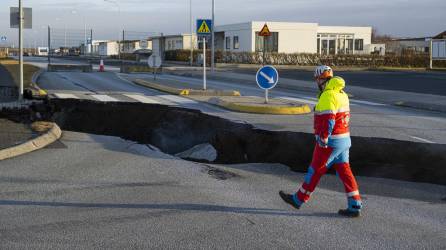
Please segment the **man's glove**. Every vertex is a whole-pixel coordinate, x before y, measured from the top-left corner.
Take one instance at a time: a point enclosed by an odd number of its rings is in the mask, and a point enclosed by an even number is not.
[[[316,136],[316,140],[320,147],[325,148],[329,147],[328,146],[328,138],[321,138],[320,136]]]

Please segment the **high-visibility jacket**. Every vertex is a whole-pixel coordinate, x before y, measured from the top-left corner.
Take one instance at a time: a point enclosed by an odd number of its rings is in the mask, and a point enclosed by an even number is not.
[[[319,96],[319,100],[315,108],[314,125],[315,135],[323,140],[327,140],[329,138],[333,139],[350,137],[349,129],[350,115],[349,99],[347,94],[343,90],[345,87],[345,81],[340,77],[334,77],[328,81],[325,88]]]

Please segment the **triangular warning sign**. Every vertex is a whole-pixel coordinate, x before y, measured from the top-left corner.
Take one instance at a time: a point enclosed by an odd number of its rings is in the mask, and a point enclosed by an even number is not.
[[[259,31],[259,36],[271,36],[271,33],[266,23],[260,32]]]
[[[211,33],[210,29],[206,21],[203,21],[201,25],[198,30],[198,33]]]

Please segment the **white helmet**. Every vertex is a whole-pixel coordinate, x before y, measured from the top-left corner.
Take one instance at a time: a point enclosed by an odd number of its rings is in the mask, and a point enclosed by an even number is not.
[[[333,77],[333,71],[331,67],[325,65],[321,65],[321,66],[316,67],[314,75],[315,79],[328,79]]]

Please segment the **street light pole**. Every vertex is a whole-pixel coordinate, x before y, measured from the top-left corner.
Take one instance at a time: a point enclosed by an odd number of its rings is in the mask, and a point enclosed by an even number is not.
[[[190,0],[190,36],[191,34],[190,40],[191,38],[190,47],[191,45],[190,52],[190,66],[193,66],[193,53],[194,49],[193,42],[193,28],[192,5],[192,0]]]
[[[22,0],[19,0],[19,100],[23,100],[23,26],[24,22],[23,11]]]
[[[215,25],[215,0],[212,0],[212,32],[211,37],[212,35],[211,55],[211,71],[214,72],[215,68],[215,29],[214,31]]]

